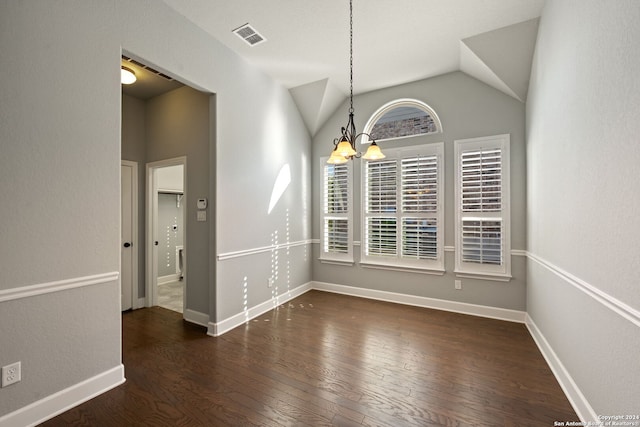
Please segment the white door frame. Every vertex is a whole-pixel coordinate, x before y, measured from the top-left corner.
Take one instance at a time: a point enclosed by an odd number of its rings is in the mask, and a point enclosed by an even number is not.
[[[138,245],[144,243],[138,241],[138,163],[133,161],[121,160],[121,169],[123,166],[132,168],[132,182],[131,187],[132,209],[132,221],[131,228],[132,240],[131,244],[132,256],[132,269],[131,273],[132,277],[131,302],[133,311],[141,306],[138,303],[138,269],[139,265],[138,254]],[[122,287],[122,276],[120,279]],[[122,266],[120,266],[120,271],[122,271]]]
[[[147,308],[158,304],[157,287],[157,257],[159,237],[157,233],[158,211],[157,182],[156,173],[157,169],[166,167],[183,165],[183,193],[187,197],[187,158],[185,156],[153,162],[146,163],[146,276],[145,301]],[[186,227],[188,215],[188,204],[184,204],[183,224],[178,225],[184,230],[183,238],[184,254],[188,255],[187,236],[187,231]],[[183,279],[185,284],[183,298],[183,314],[186,306],[186,299],[187,269],[186,262],[183,266]]]

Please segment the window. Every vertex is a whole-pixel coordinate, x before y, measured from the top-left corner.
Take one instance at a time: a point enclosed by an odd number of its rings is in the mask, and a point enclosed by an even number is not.
[[[440,273],[444,272],[443,251],[443,241],[442,176],[443,143],[437,143],[415,147],[396,149],[384,149],[387,156],[384,160],[366,162],[362,164],[363,176],[362,192],[363,196],[362,264],[370,266],[382,266],[405,269],[431,270]]]
[[[322,210],[321,233],[321,260],[344,262],[353,262],[352,243],[352,204],[351,200],[352,172],[352,162],[335,165],[326,163],[327,158],[322,158],[321,167],[323,171],[322,184]]]
[[[455,270],[458,275],[489,276],[494,279],[508,280],[510,276],[510,225],[509,214],[510,210],[509,191],[509,151],[510,139],[509,134],[489,137],[455,141],[456,173],[456,261]]]
[[[400,99],[388,103],[380,108],[370,119],[364,127],[364,132],[377,141],[389,139],[401,138],[434,133],[438,133],[442,131],[442,127],[439,119],[435,112],[426,104],[420,101],[412,99]],[[370,140],[366,135],[362,138],[362,144],[368,144]]]

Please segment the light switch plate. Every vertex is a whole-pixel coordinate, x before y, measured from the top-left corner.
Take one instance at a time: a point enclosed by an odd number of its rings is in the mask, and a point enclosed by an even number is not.
[[[197,211],[197,221],[202,222],[206,221],[206,211]]]

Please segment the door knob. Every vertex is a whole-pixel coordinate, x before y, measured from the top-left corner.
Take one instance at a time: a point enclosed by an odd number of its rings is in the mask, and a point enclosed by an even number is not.
[[[127,242],[125,242],[124,245],[125,248],[127,248],[133,245],[131,244],[133,243]]]

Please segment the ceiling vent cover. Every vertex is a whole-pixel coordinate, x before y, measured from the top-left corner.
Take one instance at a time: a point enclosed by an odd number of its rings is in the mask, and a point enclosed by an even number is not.
[[[128,57],[124,55],[122,55],[122,59],[126,61],[136,65],[151,72],[152,73],[169,81],[175,80],[171,77],[163,73],[158,71],[151,67],[134,59]]]
[[[233,30],[232,32],[242,39],[251,46],[254,46],[267,40],[266,38],[257,32],[251,25],[247,23]]]

